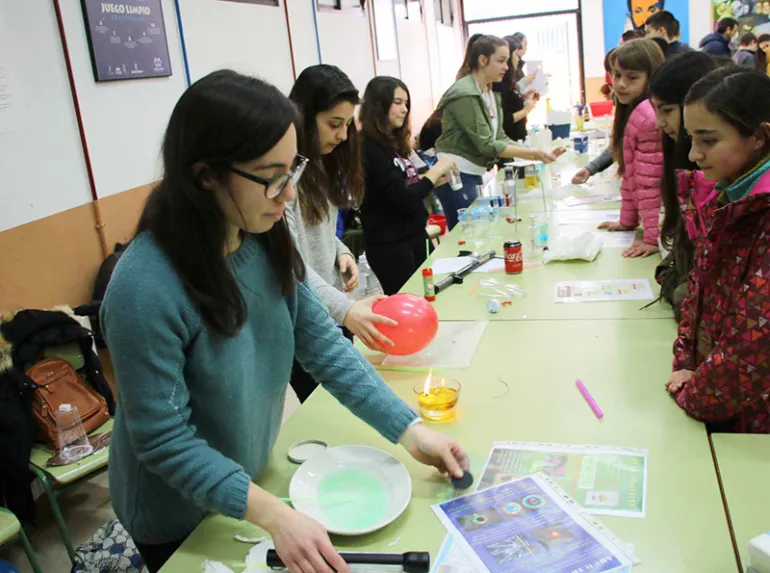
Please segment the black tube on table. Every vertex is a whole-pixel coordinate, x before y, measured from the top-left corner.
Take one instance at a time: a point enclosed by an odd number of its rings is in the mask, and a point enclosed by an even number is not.
[[[427,552],[409,552],[401,554],[354,553],[340,553],[340,555],[345,562],[352,565],[358,564],[375,565],[400,566],[407,573],[429,573],[430,569],[430,554]],[[274,569],[280,569],[285,568],[285,565],[277,554],[276,550],[268,550],[267,554],[266,563],[267,567]]]
[[[492,259],[496,256],[496,252],[493,250],[473,260],[465,266],[458,270],[452,273],[448,276],[435,284],[434,289],[437,294],[445,290],[450,286],[454,284],[462,284],[463,278],[478,268]]]

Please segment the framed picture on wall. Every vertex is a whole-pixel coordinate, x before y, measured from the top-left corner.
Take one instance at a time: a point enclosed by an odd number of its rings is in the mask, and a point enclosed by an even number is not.
[[[107,3],[100,0],[81,0],[95,81],[99,82],[168,76],[172,74],[162,8],[160,0],[121,0],[121,3]]]

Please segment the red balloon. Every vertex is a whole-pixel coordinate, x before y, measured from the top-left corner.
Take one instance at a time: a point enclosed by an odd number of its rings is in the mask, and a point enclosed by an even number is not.
[[[411,294],[402,293],[391,296],[375,303],[372,308],[373,312],[390,318],[399,323],[397,327],[381,324],[376,324],[376,328],[384,335],[394,342],[395,346],[387,346],[384,351],[388,354],[400,356],[409,355],[419,352],[428,346],[434,339],[438,329],[439,320],[436,311],[424,298]]]

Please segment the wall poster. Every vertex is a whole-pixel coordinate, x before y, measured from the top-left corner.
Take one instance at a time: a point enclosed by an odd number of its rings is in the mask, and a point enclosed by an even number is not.
[[[161,0],[122,0],[118,2],[108,2],[100,0],[81,0],[85,19],[94,74],[96,82],[167,76],[172,75],[162,9]]]

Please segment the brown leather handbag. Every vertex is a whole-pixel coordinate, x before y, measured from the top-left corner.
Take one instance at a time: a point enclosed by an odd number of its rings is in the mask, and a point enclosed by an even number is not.
[[[26,375],[34,381],[38,386],[33,395],[33,414],[35,418],[39,435],[55,452],[59,447],[58,438],[59,438],[55,414],[61,404],[69,404],[77,408],[86,432],[94,431],[110,419],[107,403],[104,398],[93,389],[79,376],[70,363],[62,359],[50,358],[36,363],[26,371]]]

